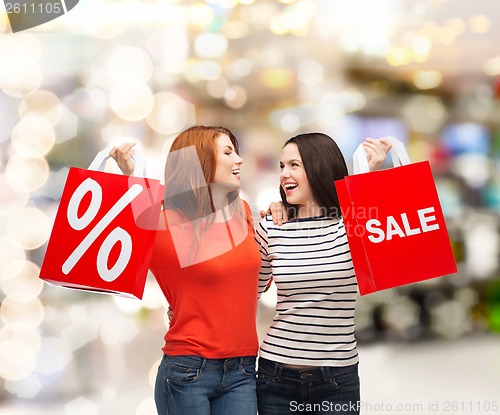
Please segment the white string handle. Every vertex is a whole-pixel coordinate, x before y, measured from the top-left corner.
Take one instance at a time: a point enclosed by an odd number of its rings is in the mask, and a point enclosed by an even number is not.
[[[391,136],[383,137],[383,138],[389,141],[392,145],[390,152],[394,167],[411,164],[409,156],[403,142]],[[366,173],[370,171],[367,157],[367,153],[362,144],[360,144],[357,148],[353,155],[353,166],[354,174]]]

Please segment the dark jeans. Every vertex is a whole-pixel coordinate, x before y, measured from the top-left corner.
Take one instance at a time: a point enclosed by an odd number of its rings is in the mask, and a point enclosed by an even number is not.
[[[250,356],[225,359],[207,359],[197,356],[170,356],[164,355],[159,367],[155,387],[155,401],[159,415],[257,415],[255,357]]]
[[[272,361],[259,357],[257,383],[258,411],[259,415],[317,414],[331,414],[354,415],[359,414],[360,387],[358,372],[358,364],[344,367],[338,367],[324,366],[312,369],[293,369]]]

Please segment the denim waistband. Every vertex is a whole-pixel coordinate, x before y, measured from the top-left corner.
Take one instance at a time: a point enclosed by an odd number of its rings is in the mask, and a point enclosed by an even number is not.
[[[301,369],[288,367],[281,363],[271,361],[262,357],[259,357],[258,365],[259,375],[263,372],[267,375],[278,381],[282,379],[286,379],[292,381],[303,382],[326,381],[330,380],[334,376],[344,372],[350,370],[352,366],[340,367],[320,366],[313,368],[307,368]]]
[[[174,356],[168,355],[164,355],[163,359],[170,359],[173,361],[179,360],[186,364],[188,363],[194,366],[207,369],[214,368],[222,368],[227,369],[239,367],[243,365],[251,364],[255,365],[256,360],[256,356],[245,356],[229,358],[219,358],[221,359],[205,358],[200,356],[192,355],[178,355]]]

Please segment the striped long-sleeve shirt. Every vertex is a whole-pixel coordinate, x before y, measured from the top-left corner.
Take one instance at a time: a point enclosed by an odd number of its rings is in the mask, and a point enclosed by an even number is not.
[[[317,366],[347,366],[359,362],[356,347],[354,319],[357,285],[344,225],[343,219],[323,217],[296,219],[279,226],[274,225],[270,216],[266,216],[257,227],[256,237],[261,253],[261,266],[259,284],[259,295],[263,292],[270,278],[274,278],[278,295],[276,314],[260,348],[260,355],[267,359],[286,364]]]

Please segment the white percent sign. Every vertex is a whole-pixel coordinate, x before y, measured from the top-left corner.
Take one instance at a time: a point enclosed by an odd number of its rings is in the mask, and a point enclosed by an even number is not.
[[[132,241],[130,236],[123,228],[115,227],[106,238],[100,248],[97,257],[97,267],[100,277],[105,281],[110,282],[116,279],[123,271],[131,258],[132,248]],[[96,216],[100,208],[102,200],[102,188],[95,180],[88,178],[79,185],[72,195],[68,205],[67,218],[69,223],[72,228],[79,231],[87,227]],[[63,273],[67,275],[73,268],[87,250],[97,238],[122,211],[144,190],[140,184],[134,184],[129,188],[86,236],[66,260],[62,266]],[[121,249],[118,260],[109,270],[107,263],[111,249],[119,240],[121,244]],[[91,193],[91,202],[85,213],[78,218],[78,208],[87,191]]]

